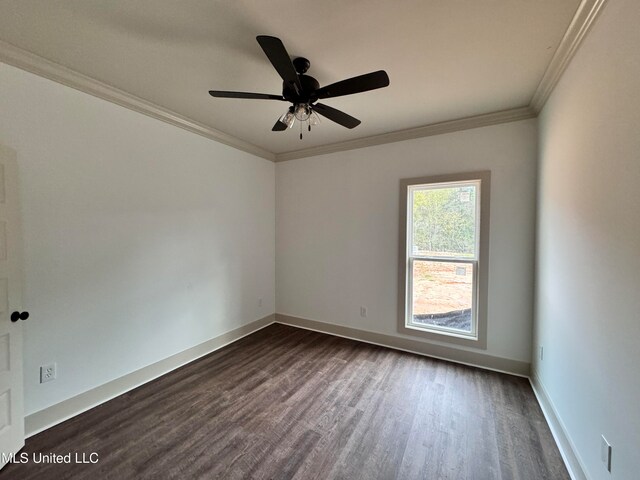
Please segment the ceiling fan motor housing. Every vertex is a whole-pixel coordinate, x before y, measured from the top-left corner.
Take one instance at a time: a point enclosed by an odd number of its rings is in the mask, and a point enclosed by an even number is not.
[[[283,82],[283,97],[287,100],[295,104],[303,103],[307,104],[317,100],[317,98],[313,94],[316,90],[320,88],[319,82],[314,78],[308,75],[300,74],[298,76],[302,89],[299,93],[296,91],[294,86],[286,82]]]

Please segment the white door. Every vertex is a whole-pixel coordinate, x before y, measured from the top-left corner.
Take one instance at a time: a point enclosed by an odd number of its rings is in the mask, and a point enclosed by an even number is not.
[[[16,153],[12,150],[0,144],[0,469],[8,462],[10,454],[15,453],[24,445],[22,346],[22,331],[24,321],[19,318],[28,316],[22,310],[21,234]]]

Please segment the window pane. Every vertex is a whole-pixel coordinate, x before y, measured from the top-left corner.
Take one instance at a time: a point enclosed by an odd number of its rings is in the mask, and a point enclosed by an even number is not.
[[[471,332],[472,307],[473,303],[473,263],[461,263],[441,261],[430,261],[414,260],[412,275],[412,323],[417,326],[423,325],[450,328]]]
[[[423,256],[438,256],[475,258],[476,254],[476,205],[477,187],[473,184],[452,187],[421,189],[414,189],[412,199],[412,237],[413,241],[412,255]]]

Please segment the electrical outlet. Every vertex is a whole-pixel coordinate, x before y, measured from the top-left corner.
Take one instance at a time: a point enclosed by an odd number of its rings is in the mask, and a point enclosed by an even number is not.
[[[542,346],[540,346],[539,353],[539,359],[542,361],[544,358],[544,347]]]
[[[367,308],[365,306],[361,306],[360,309],[360,316],[364,318],[368,317],[367,316]]]
[[[258,300],[258,307],[262,307],[263,303],[263,299],[261,296]]]
[[[607,471],[611,472],[611,467],[612,447],[603,435],[601,435],[601,459],[607,469]]]
[[[40,383],[44,383],[52,381],[56,379],[56,363],[51,363],[51,364],[40,366]]]

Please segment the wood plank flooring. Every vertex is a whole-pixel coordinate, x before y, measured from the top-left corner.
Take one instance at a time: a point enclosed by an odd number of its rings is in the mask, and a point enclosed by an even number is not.
[[[252,479],[499,479],[508,480],[569,479],[568,475],[527,379],[486,371],[287,326],[274,324],[199,360],[28,439],[23,451],[31,455],[41,453],[100,455],[98,464],[11,464],[0,472],[0,479]]]

